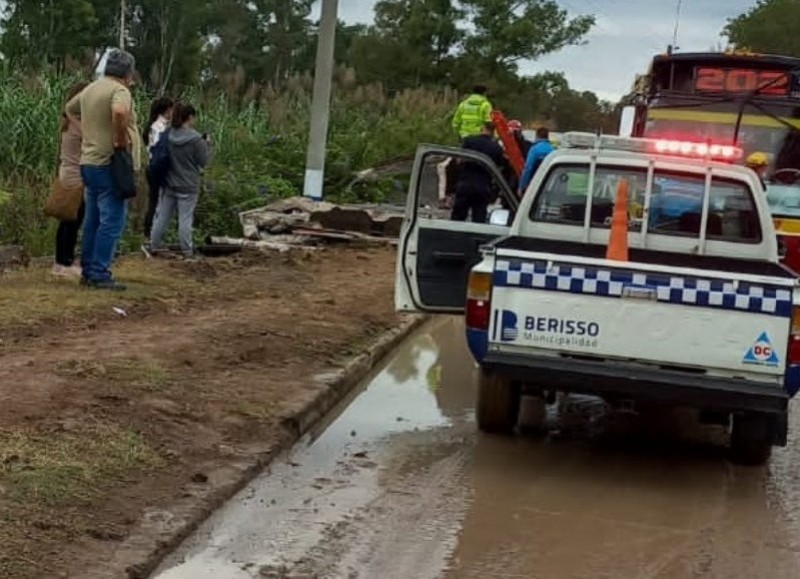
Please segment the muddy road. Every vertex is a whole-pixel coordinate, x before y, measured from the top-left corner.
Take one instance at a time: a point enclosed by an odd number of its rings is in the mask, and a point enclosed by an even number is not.
[[[456,320],[441,320],[428,325],[407,341],[339,411],[220,511],[155,572],[156,579],[231,579],[255,577],[398,578],[474,577],[479,578],[688,578],[693,577],[800,578],[800,425],[795,414],[790,447],[777,450],[768,466],[757,468],[737,467],[726,461],[724,431],[695,424],[691,417],[676,412],[644,417],[610,412],[600,402],[587,398],[569,398],[551,413],[551,433],[546,439],[489,437],[475,432],[473,404],[477,375]]]

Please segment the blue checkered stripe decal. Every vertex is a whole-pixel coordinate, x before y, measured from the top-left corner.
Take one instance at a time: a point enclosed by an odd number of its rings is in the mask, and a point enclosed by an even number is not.
[[[784,288],[740,282],[738,289],[729,281],[651,274],[615,269],[602,269],[573,265],[554,265],[549,272],[545,261],[499,260],[495,264],[494,285],[500,287],[514,287],[583,294],[589,294],[613,298],[621,298],[626,288],[650,289],[656,293],[659,302],[732,310],[787,317],[792,315],[792,292]]]

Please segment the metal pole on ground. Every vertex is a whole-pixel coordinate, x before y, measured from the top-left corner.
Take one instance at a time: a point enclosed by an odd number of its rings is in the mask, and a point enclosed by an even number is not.
[[[321,17],[318,39],[310,129],[304,188],[304,196],[320,201],[323,196],[323,187],[332,79],[334,60],[334,49],[338,7],[338,0],[322,0]]]

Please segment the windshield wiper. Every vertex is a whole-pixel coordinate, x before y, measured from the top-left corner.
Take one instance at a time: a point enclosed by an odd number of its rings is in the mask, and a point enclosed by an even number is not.
[[[733,146],[737,145],[742,122],[746,106],[750,104],[768,116],[793,129],[797,128],[786,122],[780,117],[765,109],[758,103],[752,100],[763,91],[775,85],[782,80],[782,77],[777,77],[752,90],[744,97],[741,100],[736,122],[733,138]],[[789,76],[788,82],[793,82],[795,75],[800,74],[800,68],[794,68],[786,74]]]

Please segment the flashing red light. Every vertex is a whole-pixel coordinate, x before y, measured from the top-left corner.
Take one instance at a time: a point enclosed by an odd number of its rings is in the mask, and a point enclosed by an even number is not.
[[[716,160],[733,161],[743,158],[743,150],[735,146],[672,140],[659,140],[654,142],[654,152],[662,154],[688,156],[700,158],[711,158]]]

